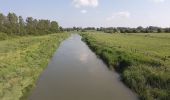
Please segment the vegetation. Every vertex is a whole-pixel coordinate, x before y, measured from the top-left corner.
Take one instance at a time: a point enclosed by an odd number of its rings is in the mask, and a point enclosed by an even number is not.
[[[40,74],[46,66],[53,53],[56,49],[61,41],[66,38],[69,34],[65,33],[60,34],[59,32],[58,34],[54,34],[41,36],[30,36],[16,37],[11,39],[3,40],[5,41],[0,41],[0,100],[17,100],[26,98],[31,88],[34,86],[35,82]]]
[[[58,25],[59,22],[42,19],[38,20],[31,17],[27,17],[25,21],[22,16],[18,16],[14,13],[10,13],[6,16],[0,13],[0,78],[0,100],[17,100],[26,98],[30,90],[34,85],[39,75],[47,64],[49,59],[51,58],[52,54],[61,41],[66,38],[69,34],[65,33],[51,34],[63,31],[73,31],[90,32],[94,32],[98,31],[98,33],[91,34],[87,33],[86,34],[82,34],[83,38],[87,43],[106,63],[110,68],[113,67],[119,72],[121,73],[122,79],[128,86],[138,93],[141,99],[150,100],[168,100],[170,97],[170,45],[170,33],[170,28],[163,28],[150,26],[145,28],[141,27],[133,28],[120,27],[100,28],[89,27],[85,28],[78,27],[68,28],[63,28]],[[112,34],[105,34],[107,33],[114,33]],[[38,35],[44,35],[42,36],[36,36]]]
[[[136,28],[122,27],[110,27],[106,28],[100,27],[102,28],[97,28],[97,31],[101,31],[107,33],[170,33],[170,28],[164,28],[153,26],[146,27],[146,28],[140,26]]]
[[[61,31],[60,29],[61,29],[56,21],[44,20],[45,19],[38,20],[31,17],[27,17],[26,20],[26,21],[21,17],[23,16],[19,16],[19,17],[14,13],[10,13],[6,16],[1,13],[0,14],[0,32],[9,36],[13,35],[17,35],[21,36],[26,35],[43,35],[47,34],[54,33]],[[2,37],[1,35],[0,33],[0,37]]]
[[[136,28],[122,27],[105,27],[107,28],[102,27],[98,28],[92,27],[88,27],[84,28],[80,27],[66,28],[62,29],[65,31],[80,31],[84,32],[91,31],[95,31],[109,33],[170,33],[170,28],[164,28],[153,26],[146,27],[146,28],[140,26]]]
[[[147,34],[141,33],[125,34],[117,33],[113,34],[101,33],[84,33],[83,35],[82,33],[83,39],[96,54],[102,59],[103,59],[110,68],[113,67],[121,74],[122,80],[123,81],[132,89],[139,94],[140,98],[144,100],[168,100],[170,97],[170,34],[164,33],[151,33]]]
[[[58,23],[55,21],[46,20],[42,19],[38,20],[31,17],[27,17],[25,21],[20,15],[19,17],[14,13],[10,13],[6,16],[1,13],[0,14],[0,77],[0,100],[17,100],[21,99],[22,100],[26,98],[30,90],[34,85],[39,75],[47,64],[49,59],[50,59],[54,51],[61,41],[67,37],[69,35],[66,33],[57,33],[58,32],[62,31],[62,27],[59,27]],[[34,35],[45,35],[43,36],[32,36]],[[56,33],[58,34],[53,34],[51,33]],[[46,35],[49,34],[51,35]]]

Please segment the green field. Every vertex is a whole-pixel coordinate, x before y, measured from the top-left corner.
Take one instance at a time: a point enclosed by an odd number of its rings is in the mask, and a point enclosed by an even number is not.
[[[58,34],[54,34],[42,36],[33,36],[17,37],[10,39],[0,41],[0,77],[0,100],[17,100],[26,98],[31,88],[34,87],[36,81],[38,77],[48,63],[49,60],[56,49],[59,45],[59,43],[67,37],[70,35],[66,33],[56,33]]]
[[[124,33],[111,34],[105,33],[87,33],[87,32],[83,34],[82,33],[83,39],[89,46],[100,58],[104,60],[107,65],[111,68],[115,68],[121,75],[122,79],[125,83],[128,86],[138,94],[141,99],[146,100],[168,100],[170,97],[170,34],[160,33],[151,33],[147,34],[143,33],[134,33],[130,34]]]

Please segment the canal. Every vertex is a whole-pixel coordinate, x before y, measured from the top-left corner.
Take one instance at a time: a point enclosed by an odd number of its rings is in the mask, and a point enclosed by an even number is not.
[[[55,53],[53,57],[44,71],[40,76],[37,82],[36,86],[33,90],[30,97],[29,96],[29,100],[137,100],[137,97],[135,93],[134,93],[121,82],[119,76],[116,72],[109,70],[107,67],[89,48],[81,39],[81,36],[77,34],[73,34],[73,35],[61,43],[60,46]]]

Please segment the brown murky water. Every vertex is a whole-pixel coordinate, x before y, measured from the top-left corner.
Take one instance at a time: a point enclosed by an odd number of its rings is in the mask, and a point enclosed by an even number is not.
[[[39,79],[36,87],[29,98],[29,100],[137,100],[137,96],[120,81],[119,76],[116,72],[110,71],[104,63],[98,58],[96,56],[88,47],[85,43],[81,41],[81,36],[75,34],[63,42],[61,44],[59,48],[54,55],[48,66],[42,74]]]

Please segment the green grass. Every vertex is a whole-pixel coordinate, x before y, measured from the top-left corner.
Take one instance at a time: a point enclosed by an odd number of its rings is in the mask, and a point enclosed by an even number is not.
[[[48,63],[49,60],[61,41],[70,35],[67,33],[56,33],[58,34],[54,34],[42,36],[30,36],[20,37],[9,39],[2,41],[0,41],[0,100],[21,100],[26,99],[30,91],[35,85],[35,83],[38,77]]]
[[[122,79],[125,83],[128,86],[132,89],[137,93],[139,94],[140,99],[147,100],[168,100],[170,97],[170,34],[161,33],[157,34],[153,33],[146,34],[140,33],[134,34],[136,33],[130,34],[117,34],[95,33],[91,34],[86,33],[82,34],[83,38],[83,39],[96,54],[103,59],[110,68],[114,67],[121,75]]]

